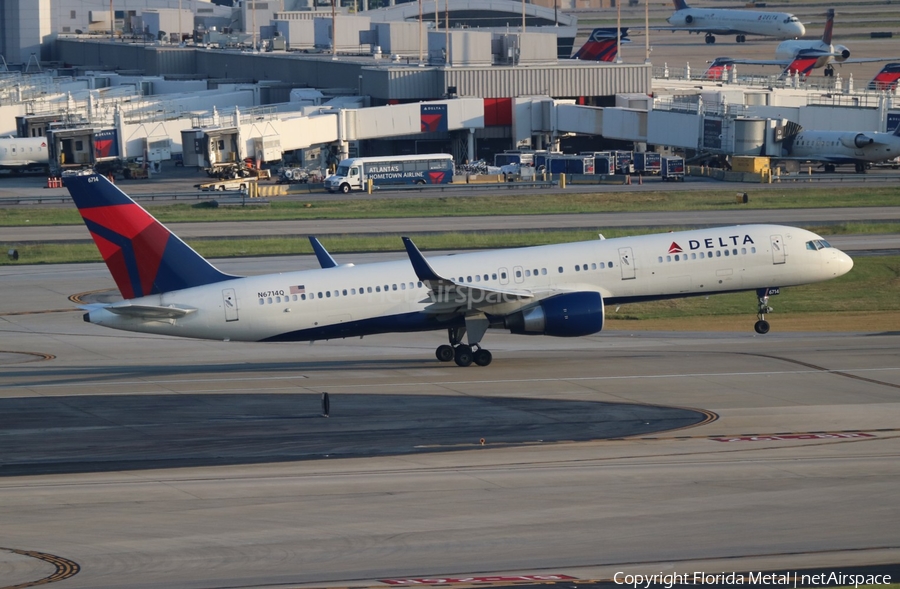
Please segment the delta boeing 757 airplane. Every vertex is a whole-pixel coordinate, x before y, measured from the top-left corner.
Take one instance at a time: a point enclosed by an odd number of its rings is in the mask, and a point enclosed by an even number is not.
[[[63,179],[123,297],[121,303],[89,305],[84,321],[121,330],[206,339],[273,342],[322,340],[395,332],[447,330],[449,342],[436,348],[437,359],[462,366],[491,364],[492,354],[480,344],[488,328],[508,329],[511,333],[565,337],[591,335],[603,330],[605,305],[741,291],[756,291],[758,320],[754,329],[761,334],[768,332],[768,298],[782,287],[824,281],[847,273],[854,266],[851,258],[808,230],[778,225],[745,225],[534,247],[496,250],[426,258],[408,237],[403,238],[408,260],[338,266],[317,240],[311,238],[322,269],[244,277],[221,273],[102,175],[69,175]]]

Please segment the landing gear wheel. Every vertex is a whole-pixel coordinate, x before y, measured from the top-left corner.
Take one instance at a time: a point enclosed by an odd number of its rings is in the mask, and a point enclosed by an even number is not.
[[[717,41],[716,40],[715,36],[711,34],[706,34],[705,39],[706,44],[713,44]]]
[[[759,320],[755,323],[754,328],[757,333],[761,335],[767,334],[769,332],[770,328],[769,322],[765,320]]]
[[[743,35],[738,35],[736,38],[736,42],[738,43],[742,43],[746,42],[746,37]]]
[[[437,347],[435,354],[437,359],[442,362],[449,362],[453,360],[455,355],[453,347],[449,345],[445,344]]]
[[[487,366],[491,363],[492,359],[492,353],[485,349],[478,349],[474,354],[474,363],[480,366]]]
[[[470,366],[474,360],[473,356],[474,356],[473,352],[470,346],[466,345],[460,345],[455,348],[454,359],[457,365],[463,367]]]

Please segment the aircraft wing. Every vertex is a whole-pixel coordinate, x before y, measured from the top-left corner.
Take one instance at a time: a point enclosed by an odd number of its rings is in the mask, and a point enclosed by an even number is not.
[[[733,29],[717,28],[713,26],[705,27],[701,24],[690,27],[681,27],[671,26],[665,27],[659,26],[649,27],[649,30],[654,31],[668,31],[672,32],[685,31],[699,34],[702,33],[708,33],[721,35],[742,34],[749,34],[744,31]],[[755,35],[754,36],[766,37],[770,35]]]
[[[534,294],[531,290],[503,289],[460,282],[440,275],[433,269],[409,237],[403,237],[402,239],[417,277],[431,290],[431,297],[437,304],[431,311],[445,313],[457,309],[473,310],[505,302],[513,302],[534,298]]]
[[[900,61],[900,57],[886,57],[864,58],[849,58],[843,61],[838,63],[838,65],[849,63],[866,63],[879,62],[896,61]]]
[[[736,64],[748,65],[779,66],[783,68],[782,75],[788,75],[794,72],[798,72],[804,76],[808,76],[815,66],[818,61],[821,57],[830,55],[835,56],[839,54],[834,54],[819,52],[810,52],[799,55],[792,59],[749,59],[725,57],[716,58],[713,63],[719,65],[726,65],[730,66]]]
[[[117,315],[140,319],[156,320],[163,319],[175,319],[183,317],[197,310],[193,308],[184,308],[172,306],[135,305],[131,304],[113,304],[99,307]]]

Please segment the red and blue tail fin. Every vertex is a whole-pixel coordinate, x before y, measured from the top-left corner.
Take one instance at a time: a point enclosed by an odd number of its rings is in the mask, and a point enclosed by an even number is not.
[[[674,5],[676,10],[683,10],[689,8],[689,6],[687,5],[685,0],[673,0]]]
[[[123,297],[127,299],[162,293],[229,280],[236,277],[222,273],[161,224],[145,210],[103,176],[92,174],[64,176],[64,182],[113,277]]]
[[[577,59],[588,61],[593,61],[612,62],[616,60],[618,52],[617,45],[617,28],[597,28],[592,31],[584,45],[571,57]],[[630,40],[627,35],[628,28],[620,28],[619,39],[620,43],[628,43]]]
[[[895,89],[900,79],[900,63],[892,62],[885,65],[867,85],[867,90],[882,91],[891,91]]]
[[[822,38],[823,44],[830,45],[832,42],[833,27],[834,23],[835,11],[833,8],[828,10],[826,14],[826,18],[827,18]]]

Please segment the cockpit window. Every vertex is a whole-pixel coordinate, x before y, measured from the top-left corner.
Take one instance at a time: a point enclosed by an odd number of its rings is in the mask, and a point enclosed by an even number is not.
[[[816,239],[818,240],[813,240],[806,242],[806,249],[811,250],[818,250],[826,248],[830,248],[832,247],[826,240]]]

